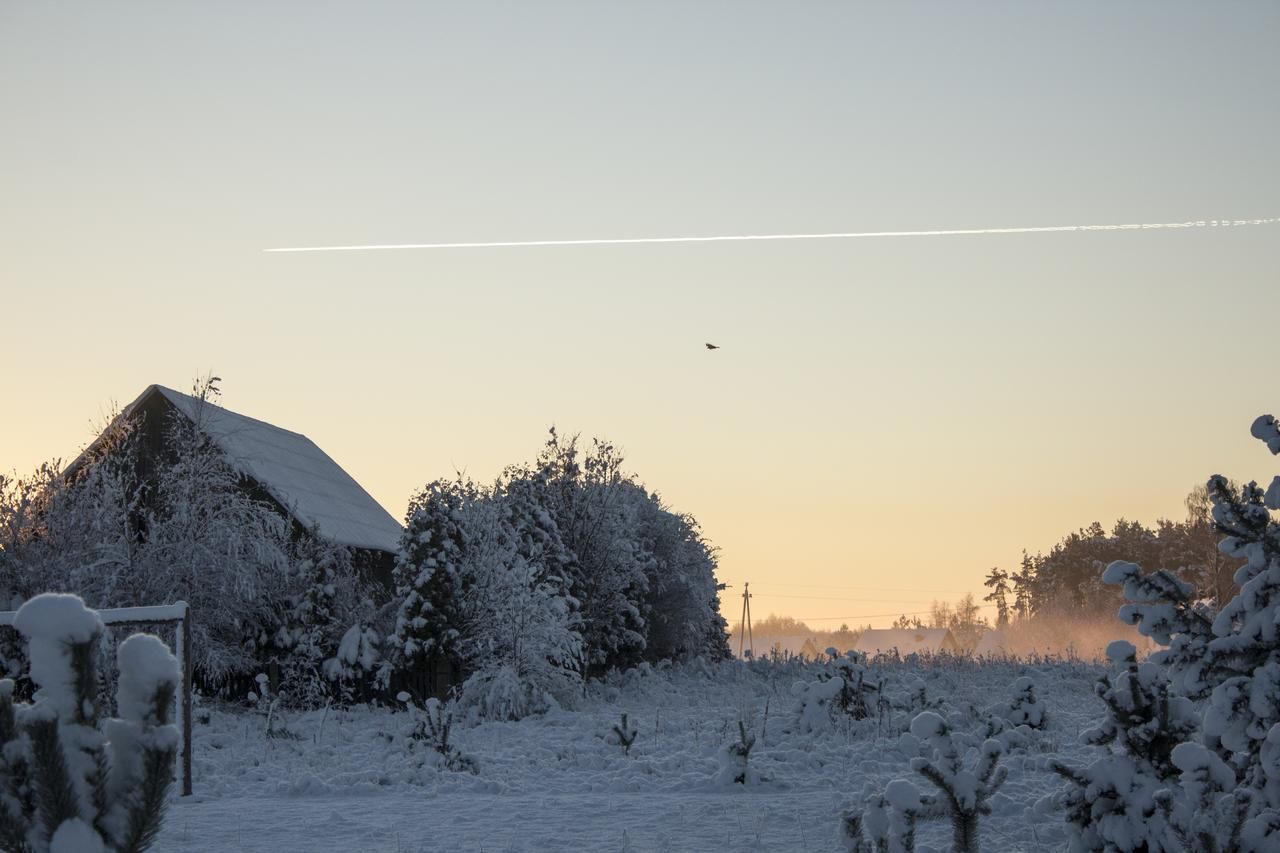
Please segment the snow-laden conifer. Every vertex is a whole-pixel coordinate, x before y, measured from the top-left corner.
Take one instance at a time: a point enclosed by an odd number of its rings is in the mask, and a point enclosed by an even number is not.
[[[1109,653],[1127,667],[1114,683],[1104,679],[1098,687],[1107,705],[1107,720],[1087,738],[1110,747],[1110,753],[1084,768],[1054,767],[1074,784],[1056,799],[1066,810],[1074,850],[1178,850],[1237,851],[1263,849],[1280,841],[1280,774],[1273,751],[1280,742],[1280,527],[1269,513],[1280,504],[1280,477],[1265,490],[1252,482],[1236,491],[1226,478],[1215,474],[1206,486],[1214,523],[1224,535],[1221,552],[1244,561],[1233,577],[1239,591],[1216,615],[1199,600],[1191,585],[1163,568],[1146,574],[1134,562],[1113,561],[1102,575],[1104,583],[1122,586],[1127,602],[1119,616],[1164,647],[1139,666],[1129,644],[1113,644]],[[1274,453],[1280,453],[1280,429],[1271,415],[1257,418],[1250,431]]]
[[[393,573],[399,605],[391,642],[401,666],[406,668],[425,664],[428,660],[443,659],[458,665],[462,660],[461,637],[464,604],[469,590],[469,578],[464,561],[467,557],[468,539],[464,526],[464,509],[477,498],[475,486],[460,478],[452,481],[438,480],[430,483],[411,499],[398,558]]]
[[[140,633],[127,638],[117,649],[119,673],[116,702],[119,718],[101,721],[94,650],[103,630],[101,619],[76,596],[43,594],[22,605],[14,623],[28,641],[31,677],[38,687],[31,705],[13,703],[11,680],[0,681],[0,846],[11,853],[66,853],[97,850],[113,853],[141,853],[153,844],[161,826],[179,740],[171,715],[180,678],[179,664],[160,639]]]
[[[952,825],[954,853],[976,853],[979,849],[979,816],[991,814],[990,799],[1007,778],[1007,769],[999,764],[1005,746],[997,739],[986,739],[971,762],[966,761],[966,751],[953,736],[952,729],[942,717],[930,710],[916,715],[911,724],[911,733],[931,750],[931,755],[912,758],[911,767],[937,789],[937,795],[920,798],[925,807],[932,806],[931,813],[947,815]]]

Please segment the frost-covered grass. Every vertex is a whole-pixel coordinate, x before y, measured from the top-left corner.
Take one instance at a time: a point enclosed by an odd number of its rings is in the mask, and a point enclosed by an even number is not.
[[[666,670],[637,670],[591,685],[577,706],[522,720],[454,728],[451,742],[476,765],[476,773],[446,770],[440,753],[410,736],[415,719],[405,712],[370,708],[286,715],[287,736],[266,736],[262,716],[234,709],[211,709],[195,732],[195,797],[173,804],[159,849],[178,851],[340,851],[743,850],[757,851],[840,850],[840,812],[869,789],[882,789],[893,779],[914,777],[910,764],[919,747],[905,731],[924,702],[960,731],[982,738],[982,710],[1009,704],[1016,679],[1030,676],[1047,717],[1043,730],[1019,729],[1008,736],[1008,780],[992,800],[993,814],[981,820],[982,850],[1052,850],[1066,842],[1060,818],[1033,814],[1035,801],[1065,784],[1048,767],[1052,759],[1085,757],[1079,733],[1097,722],[1103,708],[1091,689],[1101,669],[1077,662],[975,664],[946,659],[871,667],[868,682],[886,682],[890,706],[870,700],[872,715],[859,721],[839,714],[824,731],[807,711],[803,725],[793,685],[831,671],[822,665],[728,663],[714,668],[693,665]],[[752,785],[726,783],[721,761],[726,746],[741,739],[739,721],[756,740],[749,754]],[[921,824],[918,849],[948,849],[951,829],[943,821]],[[638,732],[628,753],[620,749],[613,731],[624,711]]]

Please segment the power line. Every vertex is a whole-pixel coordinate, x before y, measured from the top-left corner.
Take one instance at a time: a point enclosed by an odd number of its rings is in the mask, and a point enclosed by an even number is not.
[[[850,620],[921,615],[932,615],[932,610],[908,612],[897,611],[889,613],[869,614],[850,616],[801,617],[787,617],[799,622]],[[979,609],[989,609],[998,606],[994,604],[985,604],[981,605],[974,605]]]
[[[793,584],[788,583],[788,588],[823,589],[827,590],[881,592],[907,592],[927,596],[950,595],[962,595],[974,592],[974,590],[935,590],[911,588],[868,586],[847,586],[797,583]]]
[[[842,598],[835,598],[830,596],[816,595],[797,595],[762,593],[752,593],[752,597],[762,597],[768,599],[791,599],[820,600],[834,602],[895,603],[899,602],[910,603],[919,602],[918,598],[881,599],[860,597]]]

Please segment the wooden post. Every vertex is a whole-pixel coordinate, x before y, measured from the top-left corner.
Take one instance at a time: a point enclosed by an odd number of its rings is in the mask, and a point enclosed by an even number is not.
[[[182,649],[183,705],[182,709],[183,721],[183,767],[182,796],[190,796],[192,792],[192,703],[193,697],[191,653],[191,617],[190,606],[186,605],[180,629],[182,637]]]

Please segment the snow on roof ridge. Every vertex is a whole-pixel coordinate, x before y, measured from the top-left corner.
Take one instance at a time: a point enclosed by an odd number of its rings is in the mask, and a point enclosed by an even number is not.
[[[179,397],[193,404],[207,405],[212,406],[221,411],[234,416],[269,428],[274,430],[309,440],[304,434],[283,428],[279,426],[229,409],[217,402],[210,400],[202,400],[194,396],[157,383],[148,386],[148,391],[154,389],[172,400],[173,395]]]
[[[124,411],[128,412],[155,391],[191,420],[198,406],[209,405],[211,417],[199,425],[218,444],[231,462],[245,474],[258,481],[286,511],[305,526],[317,525],[321,534],[341,544],[390,552],[398,550],[401,524],[341,466],[306,435],[231,410],[215,402],[204,400],[157,383],[151,385]],[[264,434],[278,441],[263,441]]]

